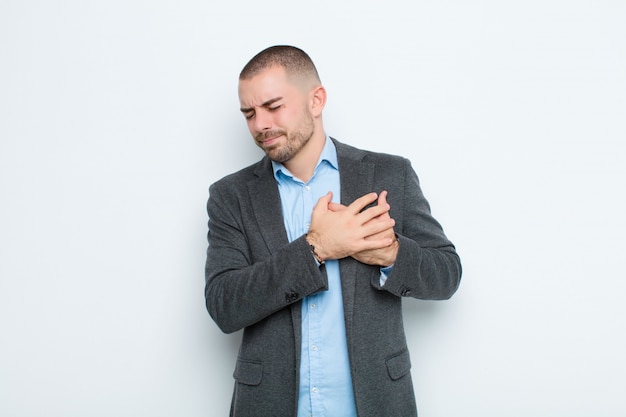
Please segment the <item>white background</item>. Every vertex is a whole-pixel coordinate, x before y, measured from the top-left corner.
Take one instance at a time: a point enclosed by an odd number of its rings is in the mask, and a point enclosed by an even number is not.
[[[237,76],[242,66],[258,51],[273,44],[296,44],[312,56],[330,96],[324,119],[329,134],[358,147],[404,155],[412,160],[434,213],[456,245],[465,267],[461,289],[447,302],[405,301],[405,313],[420,417],[626,416],[625,255],[626,221],[626,2],[616,0],[436,1],[241,1],[237,2],[112,0],[106,1],[1,0],[0,7],[0,415],[8,417],[49,417],[226,416],[229,409],[234,362],[240,334],[222,335],[205,311],[203,295],[208,186],[214,181],[260,158],[238,110]]]

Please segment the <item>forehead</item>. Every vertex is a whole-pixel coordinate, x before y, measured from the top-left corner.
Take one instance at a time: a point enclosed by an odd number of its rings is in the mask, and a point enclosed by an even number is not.
[[[265,70],[251,78],[239,81],[238,93],[241,105],[245,107],[252,107],[260,105],[268,100],[278,97],[284,97],[299,93],[294,81],[288,77],[285,71],[282,67],[276,66]]]

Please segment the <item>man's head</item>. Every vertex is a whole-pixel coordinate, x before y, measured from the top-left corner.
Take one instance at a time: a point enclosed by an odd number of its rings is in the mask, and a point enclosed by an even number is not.
[[[302,151],[313,137],[318,143],[324,136],[321,115],[326,99],[326,93],[322,86],[316,69],[310,57],[300,49],[290,46],[273,46],[262,51],[250,60],[239,74],[239,95],[241,110],[245,117],[250,131],[257,145],[273,160],[284,163],[288,162]]]
[[[240,80],[249,80],[270,68],[276,66],[284,68],[288,77],[307,81],[305,84],[321,84],[317,70],[312,60],[305,52],[298,48],[291,46],[280,45],[270,47],[260,52],[250,60],[242,70],[239,77]]]

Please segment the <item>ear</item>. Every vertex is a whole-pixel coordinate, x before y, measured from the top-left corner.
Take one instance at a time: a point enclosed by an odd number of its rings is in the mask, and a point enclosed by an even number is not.
[[[327,94],[325,89],[323,86],[319,85],[312,90],[310,94],[310,108],[311,114],[315,117],[320,116],[324,107],[326,103],[327,98]]]

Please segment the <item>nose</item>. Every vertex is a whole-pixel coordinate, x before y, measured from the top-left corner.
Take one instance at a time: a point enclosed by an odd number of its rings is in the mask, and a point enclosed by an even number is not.
[[[254,127],[255,131],[260,132],[265,131],[271,129],[272,125],[271,117],[269,113],[263,109],[257,109],[253,122]]]

